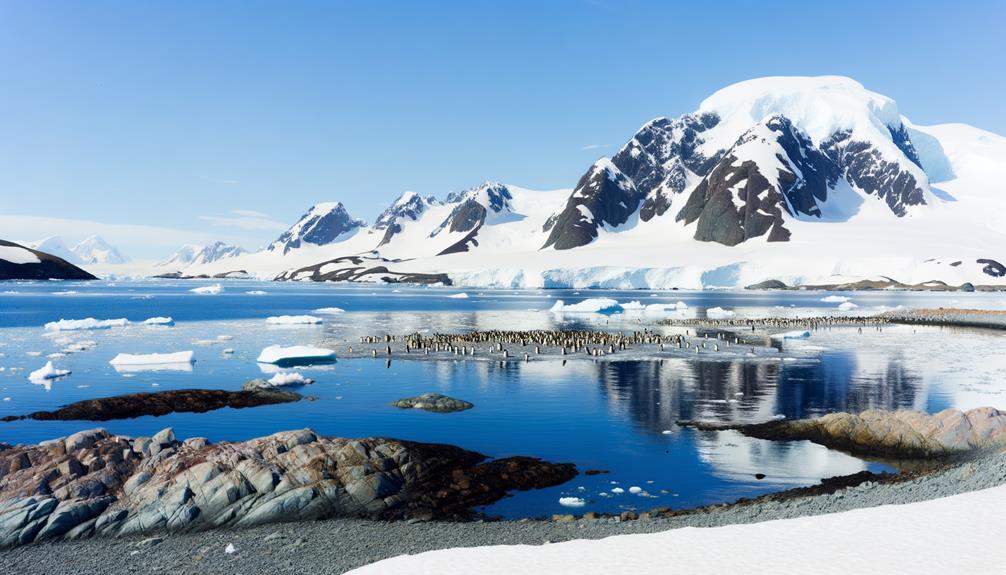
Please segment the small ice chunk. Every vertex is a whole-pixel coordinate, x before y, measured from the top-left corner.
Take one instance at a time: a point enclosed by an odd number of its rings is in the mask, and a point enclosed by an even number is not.
[[[296,372],[281,372],[276,374],[267,381],[274,386],[295,386],[311,384],[315,381],[305,377],[301,374]]]
[[[850,299],[845,296],[830,295],[820,299],[821,302],[830,303],[842,303],[846,302]]]
[[[165,326],[173,326],[174,322],[173,318],[169,317],[161,316],[147,318],[142,324],[148,325]]]
[[[460,293],[454,294],[447,296],[448,298],[453,299],[468,299],[468,296],[469,297],[467,293],[462,292]]]
[[[332,349],[304,346],[295,346],[285,347],[277,345],[265,347],[256,360],[261,363],[267,363],[279,365],[284,364],[293,364],[299,362],[307,363],[318,362],[330,362],[336,360],[336,354]]]
[[[621,494],[625,492],[626,491],[622,488],[620,487],[616,487],[612,489],[611,488],[611,492],[617,494]]]
[[[319,308],[314,310],[315,313],[330,314],[335,314],[342,313],[346,310],[338,307],[325,307]]]
[[[44,325],[45,331],[69,331],[82,330],[105,329],[113,327],[122,327],[128,325],[128,320],[124,318],[104,320],[98,320],[94,318],[84,318],[86,319],[74,320],[60,319],[59,321],[49,322]]]
[[[182,352],[166,353],[136,354],[118,353],[109,363],[114,366],[150,366],[176,364],[190,364],[195,362],[193,351],[180,351]]]
[[[727,319],[732,318],[736,315],[734,311],[730,310],[725,310],[720,307],[714,307],[706,310],[707,317],[710,319]]]
[[[642,488],[641,488],[637,486],[631,486],[628,491],[632,494],[638,494],[642,492]]]
[[[585,506],[587,502],[583,499],[578,497],[561,497],[559,500],[559,504],[565,507],[580,508]]]
[[[850,301],[842,302],[838,307],[839,311],[849,311],[855,309],[859,307],[858,305]]]
[[[222,293],[224,290],[223,286],[218,283],[216,284],[194,288],[189,290],[190,292],[202,295],[216,295]]]
[[[244,292],[248,295],[267,295],[268,292],[261,290],[253,290]]]
[[[772,339],[806,339],[811,337],[811,332],[808,330],[796,330],[798,331],[793,331],[778,333],[771,336]]]
[[[34,383],[43,383],[58,378],[67,376],[71,374],[71,370],[56,369],[52,362],[53,361],[48,361],[45,366],[30,373],[28,379]]]
[[[233,554],[237,551],[233,543],[228,543],[228,544],[225,549],[225,553],[228,554]]]

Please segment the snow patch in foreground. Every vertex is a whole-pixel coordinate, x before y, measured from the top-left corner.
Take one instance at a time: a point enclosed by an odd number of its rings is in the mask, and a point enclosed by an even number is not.
[[[565,304],[563,300],[557,300],[550,310],[553,313],[588,313],[611,314],[620,313],[624,310],[623,306],[613,299],[609,298],[588,298],[578,303],[569,305]]]
[[[224,290],[223,286],[218,283],[212,285],[195,288],[189,290],[190,292],[203,295],[214,295],[222,293]]]
[[[266,323],[272,325],[298,325],[319,324],[323,323],[323,319],[315,316],[305,315],[285,315],[281,316],[275,316],[266,318]]]
[[[278,345],[274,345],[264,348],[258,357],[256,362],[281,365],[285,363],[304,362],[328,362],[335,361],[336,357],[336,353],[330,349],[306,346],[294,346],[286,347]]]
[[[60,319],[59,321],[49,322],[44,325],[45,331],[69,331],[82,330],[105,329],[113,327],[122,327],[128,325],[129,321],[125,318],[104,320],[98,320],[94,318],[84,318],[86,319],[74,320]]]
[[[447,549],[387,559],[349,572],[356,575],[395,573],[426,575],[538,573],[592,575],[654,572],[654,565],[672,565],[677,573],[855,573],[859,572],[932,574],[996,572],[1004,521],[1000,510],[1006,505],[1006,485],[989,489],[903,505],[887,505],[826,515],[706,528],[680,528],[652,534],[621,535],[598,540],[580,540],[544,545],[513,545]]]
[[[0,260],[4,260],[14,264],[22,265],[25,264],[34,264],[41,263],[41,260],[32,252],[22,247],[16,246],[0,246]]]

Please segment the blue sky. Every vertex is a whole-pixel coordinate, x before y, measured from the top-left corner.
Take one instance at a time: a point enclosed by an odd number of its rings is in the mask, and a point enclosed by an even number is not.
[[[60,231],[70,239],[98,230],[135,256],[158,257],[183,238],[199,242],[218,236],[253,248],[268,241],[315,202],[342,200],[354,215],[369,220],[404,190],[440,195],[491,179],[537,189],[571,187],[596,157],[613,153],[648,118],[689,112],[717,88],[755,76],[841,74],[896,99],[903,113],[917,123],[965,122],[1006,135],[1006,43],[1001,27],[1006,18],[1006,0],[979,2],[648,2],[624,0],[414,2],[198,1],[144,2],[0,0],[0,236],[26,240]]]

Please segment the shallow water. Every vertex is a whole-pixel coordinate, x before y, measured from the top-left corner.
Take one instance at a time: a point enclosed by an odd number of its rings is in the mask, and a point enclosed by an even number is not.
[[[327,436],[386,436],[454,444],[495,457],[520,454],[576,463],[580,470],[603,469],[607,474],[579,477],[560,487],[514,495],[488,510],[511,517],[570,512],[682,507],[719,502],[817,482],[821,477],[887,468],[804,442],[766,442],[730,432],[697,432],[674,425],[679,418],[760,421],[779,415],[795,418],[875,407],[938,410],[948,407],[1006,406],[1001,332],[889,326],[882,330],[820,329],[808,339],[783,342],[794,358],[722,361],[713,357],[609,362],[588,360],[520,362],[394,361],[367,358],[297,369],[318,382],[301,390],[319,401],[196,414],[181,414],[102,423],[21,421],[0,424],[0,442],[34,442],[101,425],[116,433],[145,436],[172,425],[180,437],[205,436],[213,440],[241,440],[290,428],[310,427]],[[92,397],[180,388],[239,388],[248,378],[267,376],[275,369],[254,362],[266,345],[353,342],[360,334],[489,329],[676,329],[656,325],[661,316],[642,314],[556,316],[546,311],[559,298],[570,304],[591,296],[656,303],[686,302],[688,317],[703,317],[707,307],[721,307],[747,317],[840,313],[822,292],[660,292],[581,290],[471,290],[226,281],[222,295],[196,295],[187,290],[207,282],[0,283],[0,416],[22,414]],[[899,305],[1005,308],[1002,294],[939,294],[882,292],[846,294],[863,314]],[[107,362],[118,353],[170,352],[192,349],[197,359],[190,371],[119,372]],[[132,325],[118,328],[47,334],[42,324],[62,318],[125,318],[137,322],[153,316],[172,316],[175,327]],[[476,407],[463,413],[435,414],[389,407],[392,400],[433,390],[473,402]],[[73,373],[46,386],[30,383],[26,375],[46,363],[46,356],[81,341],[95,341],[95,348],[52,360]],[[345,308],[316,326],[266,326],[267,315],[310,313],[318,307]],[[562,496],[581,497],[587,505],[572,510],[557,503]],[[446,297],[467,290],[468,300]]]

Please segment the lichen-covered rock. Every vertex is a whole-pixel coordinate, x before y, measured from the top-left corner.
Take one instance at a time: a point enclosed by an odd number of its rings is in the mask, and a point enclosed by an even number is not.
[[[404,398],[393,402],[392,405],[396,407],[408,409],[420,409],[433,412],[455,412],[470,409],[475,406],[471,403],[463,400],[453,398],[437,393],[427,393],[417,396],[408,398]]]
[[[309,429],[282,432],[244,442],[211,444],[204,440],[179,441],[169,427],[150,438],[133,439],[98,430],[83,431],[61,440],[28,446],[0,446],[0,548],[49,539],[196,531],[228,526],[248,526],[274,522],[340,517],[399,518],[416,516],[463,519],[473,517],[472,507],[494,502],[511,490],[537,488],[563,483],[576,475],[575,466],[517,457],[485,462],[486,456],[448,445],[426,444],[380,438],[362,439],[322,438]]]

